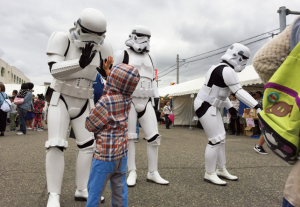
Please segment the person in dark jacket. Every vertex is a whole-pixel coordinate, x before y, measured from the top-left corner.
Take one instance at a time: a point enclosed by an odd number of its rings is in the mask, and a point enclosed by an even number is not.
[[[20,131],[22,131],[16,134],[18,135],[22,135],[26,134],[26,127],[25,118],[30,108],[32,101],[32,90],[34,86],[35,85],[29,82],[30,83],[24,83],[21,85],[21,89],[18,94],[17,97],[22,98],[24,98],[24,103],[20,104],[18,107],[18,111],[20,119]]]
[[[0,136],[4,136],[4,133],[6,128],[7,112],[5,112],[0,109]],[[8,99],[8,97],[6,93],[5,92],[5,88],[4,84],[0,83],[0,107],[1,107],[5,100],[6,99]]]

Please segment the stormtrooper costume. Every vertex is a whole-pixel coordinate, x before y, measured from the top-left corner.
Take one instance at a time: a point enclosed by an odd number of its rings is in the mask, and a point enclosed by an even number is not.
[[[147,148],[148,168],[147,181],[165,185],[170,183],[163,179],[158,172],[158,150],[161,140],[160,134],[159,136],[156,115],[153,106],[158,107],[159,97],[156,80],[155,82],[154,78],[155,60],[153,55],[149,53],[150,49],[150,45],[149,45],[151,34],[150,30],[147,27],[136,25],[132,30],[128,40],[125,43],[129,48],[125,50],[120,50],[114,53],[114,66],[120,63],[124,63],[135,67],[139,72],[140,76],[140,80],[132,96],[133,97],[129,114],[128,135],[129,139],[128,160],[128,168],[129,174],[127,180],[127,186],[135,186],[137,178],[135,160],[135,144],[134,139],[137,138],[136,129],[137,117],[145,133],[145,138],[148,142]]]
[[[206,79],[204,84],[200,90],[194,102],[194,108],[208,138],[209,142],[206,147],[205,156],[205,168],[206,172],[203,180],[219,185],[226,185],[226,182],[220,179],[220,177],[230,180],[238,180],[239,177],[229,174],[225,167],[226,162],[225,153],[225,131],[220,111],[220,109],[227,108],[233,119],[237,117],[237,113],[228,98],[231,92],[235,94],[236,97],[247,105],[252,108],[260,109],[261,107],[255,99],[240,86],[236,72],[241,72],[246,67],[246,63],[250,56],[250,50],[242,44],[236,43],[231,46],[221,58],[222,62],[220,64],[212,66],[206,74]],[[216,171],[216,164],[218,168]]]
[[[76,175],[76,182],[77,188],[75,194],[75,200],[86,200],[88,196],[87,185],[93,156],[94,146],[94,135],[85,129],[85,120],[94,104],[93,97],[93,83],[96,77],[97,72],[96,68],[100,66],[101,58],[106,58],[113,55],[111,46],[105,39],[106,26],[107,24],[104,15],[98,10],[89,8],[82,11],[80,17],[74,27],[69,30],[69,33],[57,32],[52,33],[48,43],[47,49],[48,63],[53,79],[51,85],[53,92],[51,98],[48,114],[48,140],[45,144],[46,149],[46,169],[47,185],[49,196],[47,207],[60,207],[59,196],[61,193],[61,188],[64,170],[64,149],[68,148],[67,134],[70,121],[76,137],[76,141],[78,148]]]

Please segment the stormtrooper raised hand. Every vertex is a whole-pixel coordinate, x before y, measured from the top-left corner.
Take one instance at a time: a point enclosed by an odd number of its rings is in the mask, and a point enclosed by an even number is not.
[[[204,84],[200,90],[194,102],[194,108],[208,138],[209,142],[206,147],[205,156],[205,168],[206,172],[203,180],[219,185],[226,185],[226,182],[220,179],[220,177],[230,180],[238,180],[237,176],[232,175],[227,171],[225,166],[226,162],[225,153],[225,136],[226,134],[221,116],[220,109],[227,108],[233,118],[237,116],[237,112],[233,107],[228,97],[229,97],[230,93],[234,93],[236,97],[247,105],[252,108],[260,109],[261,107],[255,99],[240,86],[236,72],[241,72],[246,66],[247,61],[250,56],[250,51],[246,46],[236,43],[229,47],[225,54],[221,57],[222,61],[220,64],[212,66],[206,74],[206,79]]]
[[[163,179],[158,172],[158,150],[161,140],[160,134],[159,136],[156,115],[153,106],[158,107],[158,103],[159,97],[156,80],[155,82],[154,78],[155,60],[153,55],[149,53],[150,49],[150,45],[149,45],[151,34],[150,30],[144,26],[136,25],[132,29],[128,39],[125,43],[129,48],[115,52],[114,57],[114,64],[116,65],[122,63],[130,65],[138,69],[140,76],[140,80],[132,96],[133,96],[130,112],[129,114],[128,127],[129,146],[128,153],[128,168],[129,174],[127,180],[127,186],[135,186],[137,177],[135,161],[135,144],[134,139],[137,138],[136,129],[137,117],[145,133],[145,137],[148,143],[147,146],[148,168],[147,180],[153,182],[160,184],[170,184],[167,180]]]
[[[64,151],[68,146],[68,142],[66,139],[70,121],[74,131],[78,148],[76,175],[76,185],[75,200],[82,201],[86,200],[88,196],[87,185],[93,156],[94,144],[94,134],[85,130],[85,120],[94,104],[92,97],[93,95],[93,83],[96,77],[97,72],[96,68],[100,66],[101,58],[107,58],[113,54],[110,43],[105,40],[106,26],[107,24],[104,16],[99,10],[89,8],[83,10],[79,18],[75,23],[74,27],[69,30],[69,33],[57,32],[52,33],[48,43],[47,51],[48,63],[53,79],[51,83],[51,90],[47,91],[48,98],[52,92],[48,115],[48,140],[45,145],[46,149],[46,169],[47,185],[49,196],[47,207],[60,207],[59,196],[61,193],[61,188],[64,170]]]

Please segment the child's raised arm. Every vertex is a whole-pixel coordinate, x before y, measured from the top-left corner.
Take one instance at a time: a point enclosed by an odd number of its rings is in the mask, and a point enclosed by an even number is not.
[[[103,126],[107,124],[109,120],[108,119],[108,113],[106,109],[106,104],[100,99],[97,104],[96,104],[94,109],[92,109],[89,115],[86,119],[85,128],[89,131],[95,133],[100,133],[101,130]]]

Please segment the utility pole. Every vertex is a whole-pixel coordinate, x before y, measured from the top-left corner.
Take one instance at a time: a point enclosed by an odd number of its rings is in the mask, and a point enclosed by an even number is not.
[[[292,11],[288,9],[287,10],[285,6],[283,6],[278,9],[280,10],[277,10],[277,13],[279,13],[280,30],[281,33],[286,27],[286,16],[290,14],[292,14],[299,15],[300,13],[300,12],[296,11]]]
[[[279,13],[280,30],[281,33],[286,27],[286,14],[287,16],[286,12],[286,8],[287,7],[283,6],[282,7],[281,6],[277,12],[278,13]]]
[[[177,79],[176,84],[179,84],[179,54],[177,54],[177,60],[176,58],[177,66]]]

